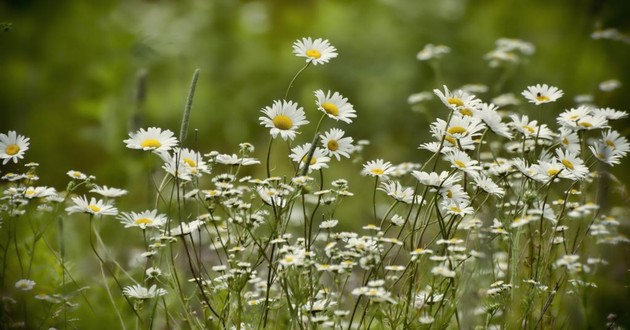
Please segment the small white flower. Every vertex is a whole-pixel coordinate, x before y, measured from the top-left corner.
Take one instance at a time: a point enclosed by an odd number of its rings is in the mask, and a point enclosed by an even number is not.
[[[2,133],[0,135],[0,159],[3,159],[3,165],[7,163],[12,160],[14,163],[18,163],[18,159],[23,159],[25,151],[29,149],[29,142],[30,138],[19,135],[14,131],[10,131],[6,134]]]
[[[349,158],[354,149],[352,137],[343,137],[345,133],[342,129],[332,128],[321,136],[321,143],[325,146],[324,150],[328,156],[333,156],[339,161],[341,156]]]
[[[426,44],[422,50],[418,52],[416,57],[420,61],[427,61],[433,59],[438,59],[449,53],[451,49],[447,46],[443,45]]]
[[[77,213],[85,213],[95,215],[118,215],[118,210],[114,206],[107,204],[104,201],[91,198],[89,202],[87,201],[87,197],[84,196],[80,197],[73,197],[72,200],[75,204],[65,209],[68,214]]]
[[[327,63],[331,59],[337,57],[336,48],[330,45],[329,41],[321,38],[318,38],[313,41],[310,37],[300,39],[293,43],[293,53],[299,57],[305,57],[307,62],[309,62],[315,65]]]
[[[123,294],[131,298],[139,299],[140,300],[149,299],[165,295],[168,293],[165,289],[159,288],[155,284],[148,288],[142,286],[137,284],[133,286],[128,286],[123,289]]]
[[[270,134],[274,139],[279,134],[283,140],[293,140],[296,136],[298,134],[297,129],[301,126],[309,123],[302,107],[298,108],[298,104],[292,101],[284,101],[276,100],[271,107],[266,107],[261,110],[265,116],[259,118],[260,124],[270,129]]]
[[[19,279],[15,284],[15,288],[19,289],[23,291],[29,291],[33,289],[33,288],[36,284],[36,282],[28,279]]]
[[[121,223],[125,225],[125,228],[134,227],[138,227],[142,229],[160,227],[164,225],[168,220],[166,216],[161,214],[157,214],[157,210],[149,210],[138,213],[134,212],[125,212],[121,213],[118,217]]]
[[[528,86],[526,90],[521,93],[530,103],[534,103],[538,105],[545,103],[553,102],[563,96],[563,91],[553,86],[549,86],[546,84],[542,85],[538,84],[534,86]]]
[[[130,138],[123,141],[129,149],[139,149],[147,151],[152,151],[158,153],[165,152],[176,146],[178,142],[171,130],[163,130],[160,128],[154,127],[150,127],[147,129],[141,128],[140,130],[134,133],[129,133]]]
[[[321,90],[315,90],[316,104],[319,110],[326,114],[330,118],[338,121],[340,120],[347,123],[352,123],[352,118],[356,118],[357,116],[352,104],[347,101],[347,99],[337,92],[331,93],[329,90],[326,94]]]
[[[66,173],[66,174],[73,179],[80,180],[85,180],[89,177],[87,175],[79,171],[71,170]]]
[[[325,151],[320,148],[315,148],[311,156],[310,161],[308,165],[308,169],[309,173],[314,170],[318,170],[324,168],[328,168],[328,162],[330,161],[330,157],[325,156]],[[304,168],[309,153],[312,146],[311,143],[306,143],[306,144],[292,148],[290,157],[294,162],[298,163],[299,169]]]
[[[620,81],[616,79],[611,79],[604,81],[600,82],[598,86],[601,91],[608,92],[612,91],[621,87],[621,85],[622,85]]]
[[[438,275],[450,278],[454,278],[456,276],[456,272],[443,265],[439,266],[436,266],[432,268],[431,273],[435,275]]]
[[[127,194],[127,190],[115,188],[111,188],[106,186],[102,186],[102,187],[97,186],[97,187],[90,190],[90,192],[93,192],[105,197],[114,198],[122,196],[126,194]]]
[[[385,162],[381,159],[378,159],[374,161],[369,161],[365,164],[363,166],[362,174],[371,176],[376,177],[381,177],[386,178],[392,171],[393,173],[394,168],[390,162]]]

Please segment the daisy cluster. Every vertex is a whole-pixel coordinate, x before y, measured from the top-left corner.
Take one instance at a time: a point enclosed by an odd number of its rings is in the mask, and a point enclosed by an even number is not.
[[[625,111],[593,105],[593,98],[581,97],[574,107],[561,110],[553,123],[544,122],[541,111],[549,111],[565,94],[560,88],[546,84],[523,86],[523,91],[482,98],[491,89],[478,83],[452,89],[446,86],[410,96],[409,104],[433,102],[440,114],[427,125],[430,139],[413,150],[425,162],[394,162],[380,158],[364,161],[361,167],[354,165],[370,142],[349,137],[344,129],[358,118],[354,105],[340,91],[312,90],[312,101],[300,105],[286,96],[260,108],[258,124],[270,134],[266,149],[244,141],[234,154],[185,148],[171,130],[151,126],[130,133],[123,142],[132,152],[149,154],[157,164],[151,176],[156,199],[150,206],[119,203],[130,191],[98,184],[95,177],[72,169],[65,174],[71,179],[64,191],[37,185],[36,163],[26,163],[23,173],[5,172],[0,208],[2,218],[13,220],[35,211],[58,216],[60,224],[71,218],[87,218],[90,230],[88,240],[108,290],[122,299],[140,323],[199,328],[409,328],[458,326],[461,319],[473,325],[498,327],[547,326],[547,316],[562,318],[565,294],[586,293],[597,287],[592,275],[608,263],[594,247],[628,243],[618,228],[628,208],[604,204],[599,182],[613,178],[608,169],[621,164],[630,149],[630,142],[614,128],[615,122],[628,116]],[[301,38],[293,44],[293,54],[307,62],[290,83],[290,88],[303,70],[326,64],[338,56],[337,49],[324,39]],[[515,39],[500,39],[487,57],[492,67],[518,62],[535,51],[533,44]],[[136,240],[124,248],[125,264],[109,260],[107,242],[98,235],[107,218]],[[0,135],[0,156],[5,166],[21,163],[30,145],[30,139],[13,131]],[[332,178],[341,164],[355,169],[359,183],[371,197],[350,217],[339,211],[347,199],[357,199],[347,178]],[[16,294],[26,295],[40,288],[23,266],[11,285]],[[434,64],[451,51],[447,46],[426,45],[416,57]],[[66,305],[70,295],[61,288],[58,292],[33,296],[43,302]],[[49,226],[30,226],[34,242]],[[11,249],[22,264],[22,249]],[[15,232],[21,223],[14,221],[7,230]],[[66,269],[62,258],[58,269]],[[515,316],[513,310],[527,311]]]

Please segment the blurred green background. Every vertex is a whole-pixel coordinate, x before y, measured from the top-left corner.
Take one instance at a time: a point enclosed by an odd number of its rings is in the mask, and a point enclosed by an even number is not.
[[[413,112],[406,98],[411,94],[447,85],[451,88],[473,83],[492,85],[501,77],[501,70],[490,68],[482,56],[494,48],[495,40],[502,37],[523,39],[536,45],[536,53],[514,71],[501,90],[478,94],[485,102],[508,90],[518,95],[530,84],[545,83],[563,88],[565,96],[541,113],[537,107],[522,103],[520,110],[550,121],[563,109],[573,107],[575,94],[593,94],[596,105],[626,110],[630,85],[630,44],[620,40],[592,40],[591,32],[612,27],[630,36],[630,3],[626,0],[529,0],[430,0],[410,0],[236,1],[232,0],[144,1],[83,0],[53,1],[13,0],[0,2],[0,22],[12,23],[11,28],[0,33],[0,132],[16,130],[32,139],[26,160],[40,162],[40,184],[63,189],[68,180],[64,173],[72,169],[98,176],[98,183],[127,188],[138,171],[129,168],[144,159],[137,152],[125,149],[122,141],[132,127],[160,126],[177,132],[193,70],[201,69],[190,128],[198,130],[198,135],[190,134],[186,145],[206,151],[236,152],[240,141],[256,144],[256,156],[263,159],[269,132],[258,124],[259,110],[282,97],[291,78],[305,63],[290,52],[294,40],[307,36],[327,38],[340,54],[328,64],[311,67],[299,78],[288,96],[304,107],[311,122],[318,120],[312,92],[317,89],[340,91],[355,107],[359,116],[352,125],[339,125],[356,139],[369,139],[372,143],[366,150],[365,159],[384,158],[395,163],[406,161],[420,162],[429,155],[416,149],[418,144],[428,141],[428,125],[434,118],[446,116],[446,109],[435,99],[429,103],[429,113]],[[426,43],[445,44],[453,50],[440,61],[441,79],[437,79],[430,65],[415,58]],[[597,87],[601,80],[620,79],[622,88],[603,94]],[[614,282],[597,293],[603,295],[600,316],[616,308],[606,305],[605,295],[616,289]],[[620,274],[610,276],[627,277],[628,248],[622,247]],[[616,130],[630,136],[630,121],[617,122]],[[614,170],[620,175],[629,168],[626,160]],[[342,171],[357,173],[359,165],[347,165]],[[301,137],[305,143],[312,134],[310,126]]]

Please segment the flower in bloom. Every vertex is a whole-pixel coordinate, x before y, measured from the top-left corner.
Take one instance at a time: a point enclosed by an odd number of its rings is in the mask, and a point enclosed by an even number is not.
[[[602,132],[602,139],[597,141],[591,146],[589,148],[597,159],[610,165],[615,165],[620,163],[620,159],[624,157],[630,149],[630,144],[626,138],[620,135],[617,131],[610,130],[608,131]]]
[[[36,284],[36,282],[28,279],[19,279],[15,284],[15,288],[19,289],[23,291],[29,291],[33,289],[33,288]]]
[[[260,164],[260,161],[254,158],[249,158],[245,157],[240,159],[236,154],[228,155],[230,154],[218,154],[214,160],[215,163],[227,165],[238,165],[247,166],[251,165]]]
[[[104,202],[104,201],[93,198],[92,197],[88,203],[87,197],[84,196],[80,197],[73,197],[72,200],[74,205],[69,207],[65,209],[69,214],[76,213],[85,213],[93,215],[117,215],[118,211],[115,207]]]
[[[388,182],[383,182],[378,189],[385,192],[386,194],[390,196],[396,200],[407,204],[411,204],[412,202],[419,203],[420,197],[414,194],[414,190],[409,187],[404,187],[397,181],[390,181]]]
[[[299,57],[305,57],[307,62],[309,62],[315,65],[327,63],[331,59],[337,57],[336,48],[330,44],[328,40],[320,38],[315,39],[314,41],[309,37],[295,41],[293,45],[293,53]]]
[[[512,138],[512,134],[510,133],[509,128],[506,124],[502,122],[501,117],[497,110],[499,110],[497,106],[493,104],[482,103],[479,108],[480,110],[477,114],[478,116],[488,127],[491,130],[496,134],[510,139]]]
[[[313,170],[318,170],[324,168],[328,168],[328,162],[330,161],[330,157],[325,156],[325,151],[320,148],[315,148],[311,157],[308,167],[309,172]],[[293,161],[298,163],[298,168],[303,168],[306,164],[307,158],[312,146],[311,143],[306,143],[306,144],[292,148],[290,157]]]
[[[178,142],[171,130],[163,130],[160,128],[154,127],[150,127],[147,129],[142,128],[138,131],[133,133],[129,133],[129,139],[123,140],[127,147],[133,149],[141,149],[147,151],[152,151],[158,153],[162,153],[167,151],[176,146]]]
[[[437,59],[442,57],[447,54],[452,50],[447,46],[443,45],[439,45],[427,44],[417,55],[417,59],[420,61],[427,61],[433,59]]]
[[[149,299],[165,295],[168,293],[165,289],[159,288],[155,284],[148,288],[142,286],[138,284],[132,286],[128,286],[123,289],[123,294],[131,298],[139,299],[141,300],[145,299]]]
[[[481,135],[485,126],[482,121],[478,118],[470,116],[453,116],[449,123],[439,118],[433,123],[432,122],[430,129],[433,136],[439,141],[444,140],[446,146],[451,146],[471,150],[475,148],[474,138]]]
[[[473,175],[477,174],[481,170],[481,166],[478,165],[478,161],[471,159],[469,155],[464,152],[460,150],[455,149],[445,155],[445,159],[451,163],[451,167],[458,169],[466,173]]]
[[[79,171],[71,170],[66,173],[66,174],[73,179],[80,180],[85,180],[89,177],[87,175]]]
[[[545,103],[553,102],[563,96],[563,91],[553,86],[549,86],[546,84],[542,85],[538,84],[534,86],[528,86],[526,90],[521,93],[530,103],[534,103],[538,105]]]
[[[565,170],[561,175],[569,179],[578,180],[585,179],[589,174],[589,169],[584,165],[584,161],[580,158],[579,158],[578,154],[560,149],[556,149],[557,158],[564,166]]]
[[[345,132],[343,130],[336,128],[332,128],[321,136],[321,143],[325,146],[324,151],[328,156],[334,156],[338,160],[340,160],[340,156],[345,156],[343,157],[349,158],[354,149],[353,144],[353,137],[344,137]]]
[[[381,159],[378,159],[374,161],[369,161],[365,164],[363,166],[362,174],[377,177],[385,177],[393,172],[395,168],[394,168],[390,162],[385,162]]]
[[[478,174],[480,175],[473,176],[474,181],[476,186],[487,193],[498,197],[502,197],[506,191],[497,185],[494,181],[482,174]]]
[[[118,217],[121,223],[125,225],[125,228],[134,227],[138,227],[142,229],[146,229],[148,227],[159,227],[165,224],[168,219],[165,215],[157,214],[157,210],[148,210],[139,213],[133,212],[125,212],[121,213]]]
[[[283,140],[293,140],[297,133],[298,128],[303,125],[309,123],[306,119],[304,111],[302,107],[298,107],[297,103],[290,101],[282,101],[276,100],[271,107],[266,107],[261,110],[266,116],[259,117],[260,124],[270,129],[270,133],[274,139],[279,133]]]
[[[353,122],[351,118],[356,118],[357,116],[352,104],[346,101],[348,100],[337,92],[331,93],[329,90],[326,94],[321,90],[316,90],[315,92],[316,100],[316,104],[319,110],[326,114],[328,117],[338,121],[340,120],[349,123]]]
[[[573,152],[579,152],[581,148],[580,144],[580,140],[578,135],[576,132],[565,127],[560,127],[559,132],[559,140],[561,146],[567,150]]]
[[[448,171],[442,171],[441,173],[431,172],[431,173],[419,171],[413,171],[412,174],[420,183],[426,186],[437,188],[440,187],[450,187],[454,185],[461,179],[459,175],[455,174],[451,175]]]
[[[460,114],[469,116],[473,114],[473,112],[477,110],[481,102],[477,97],[462,90],[456,90],[452,92],[446,87],[448,86],[443,86],[444,92],[438,89],[434,89],[433,91],[440,99],[444,105]]]
[[[431,272],[432,274],[450,278],[454,278],[456,274],[456,272],[450,269],[446,266],[444,265],[440,265],[442,266],[436,266],[432,268]]]
[[[605,117],[608,120],[616,120],[626,118],[628,117],[628,113],[625,111],[620,111],[615,109],[609,108],[600,108],[592,110],[593,115],[597,115]]]
[[[96,193],[100,195],[105,197],[114,198],[122,196],[126,194],[127,194],[127,190],[115,188],[111,188],[104,185],[104,186],[91,189],[90,192]]]
[[[443,211],[451,215],[456,215],[463,216],[469,214],[473,214],[475,211],[473,207],[469,206],[468,201],[464,200],[460,201],[454,200],[444,200],[440,205]]]
[[[204,173],[210,173],[210,168],[203,159],[201,154],[199,152],[186,148],[176,148],[173,150],[174,158],[179,161],[179,165],[187,170],[191,174],[200,177]]]
[[[24,192],[24,197],[31,199],[32,198],[38,198],[43,197],[56,196],[56,189],[43,186],[45,187],[33,187],[29,186]]]
[[[14,131],[9,131],[8,134],[0,133],[0,159],[3,159],[3,165],[7,163],[12,159],[14,163],[18,163],[18,159],[23,159],[25,151],[29,149],[29,142],[30,138],[19,135]]]
[[[618,88],[622,85],[620,81],[616,79],[611,79],[604,81],[600,82],[598,86],[601,91],[608,92],[612,91]]]
[[[527,138],[533,138],[544,139],[549,140],[553,138],[553,132],[548,128],[546,124],[538,125],[538,121],[536,120],[529,121],[529,117],[526,115],[519,116],[514,114],[509,117],[513,120],[511,124],[513,128]]]

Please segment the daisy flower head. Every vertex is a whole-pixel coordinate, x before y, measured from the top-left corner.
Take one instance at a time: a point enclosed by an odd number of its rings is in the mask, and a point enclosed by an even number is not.
[[[451,167],[472,175],[476,175],[481,169],[481,166],[478,165],[478,161],[472,159],[469,155],[462,151],[457,149],[453,149],[452,151],[445,155],[445,159],[451,163]]]
[[[564,166],[565,171],[563,171],[560,175],[565,178],[575,180],[581,180],[586,178],[589,174],[589,169],[584,165],[584,161],[579,157],[577,153],[572,152],[563,150],[560,148],[556,150],[556,154],[558,159]]]
[[[23,291],[29,291],[33,289],[36,284],[36,282],[28,279],[20,279],[15,283],[14,287]]]
[[[435,122],[431,124],[430,129],[433,136],[440,142],[443,138],[445,142],[445,146],[457,147],[463,149],[475,149],[475,142],[473,138],[482,135],[481,131],[485,128],[485,124],[478,117],[464,116],[455,116],[448,122],[438,118]]]
[[[497,185],[493,180],[482,174],[474,176],[473,177],[476,186],[480,189],[491,195],[498,196],[496,197],[501,197],[505,194],[505,190]]]
[[[175,158],[179,161],[180,165],[184,167],[193,175],[200,177],[203,173],[210,174],[210,168],[203,159],[201,153],[187,148],[175,148],[174,151]]]
[[[365,164],[363,166],[362,174],[377,177],[381,177],[385,178],[394,171],[394,168],[390,162],[386,162],[382,159],[378,159],[374,161],[369,161]]]
[[[118,210],[113,206],[108,204],[103,201],[92,198],[88,202],[87,197],[84,196],[80,197],[73,197],[72,200],[74,205],[69,207],[65,209],[68,214],[77,213],[85,213],[93,215],[118,215]]]
[[[512,140],[512,135],[508,126],[508,125],[502,122],[502,118],[498,111],[498,107],[491,103],[482,103],[479,108],[478,116],[487,126],[491,130],[496,134],[504,137]]]
[[[330,157],[327,157],[324,150],[316,147],[312,155],[308,167],[309,174],[313,170],[318,170],[324,168],[328,168],[328,162],[330,161]],[[311,143],[306,143],[306,144],[292,148],[290,158],[295,162],[299,163],[299,168],[303,168],[305,164],[308,154],[310,151],[312,146]]]
[[[313,40],[309,37],[295,41],[293,45],[293,53],[299,57],[305,57],[307,62],[314,64],[314,65],[327,63],[331,59],[337,57],[336,48],[330,44],[328,40],[320,38]]]
[[[142,128],[138,131],[133,133],[129,133],[129,139],[123,140],[127,147],[131,149],[139,149],[147,151],[152,151],[158,153],[162,153],[167,151],[176,146],[178,142],[171,130],[163,130],[160,128],[154,127],[150,127],[147,129]]]
[[[626,155],[630,149],[630,144],[626,138],[622,136],[616,131],[612,130],[602,132],[602,139],[597,141],[592,146],[588,147],[599,160],[610,165],[614,165],[620,163],[620,159],[626,156]]]
[[[101,187],[97,186],[97,187],[90,190],[90,192],[96,193],[100,195],[105,197],[114,198],[122,196],[126,194],[127,194],[127,190],[115,188],[108,187],[105,185]]]
[[[266,107],[261,110],[265,116],[259,117],[260,124],[270,129],[270,133],[274,139],[280,134],[281,138],[285,140],[293,140],[296,136],[298,128],[310,122],[306,118],[305,113],[302,107],[298,107],[298,104],[292,101],[285,101],[276,100],[271,107]]]
[[[616,120],[626,118],[628,117],[628,113],[626,111],[622,111],[611,108],[597,108],[591,112],[595,115],[599,115],[604,117],[608,120]]]
[[[14,131],[10,131],[6,134],[0,132],[0,159],[3,159],[2,165],[7,163],[12,160],[14,163],[18,163],[18,159],[23,159],[25,151],[29,149],[29,142],[30,138],[19,135]]]
[[[416,57],[420,61],[427,61],[433,59],[438,59],[449,53],[450,53],[451,49],[447,46],[443,45],[426,44],[422,50],[418,52]]]
[[[549,86],[546,84],[542,85],[538,84],[534,86],[528,86],[526,90],[521,93],[531,103],[535,103],[535,105],[539,105],[545,103],[553,102],[563,96],[563,91],[553,86]]]
[[[338,121],[340,120],[349,123],[353,122],[351,118],[356,118],[357,116],[352,104],[346,101],[348,100],[337,92],[331,93],[329,90],[326,94],[321,90],[315,90],[316,104],[319,110],[326,114],[328,117]]]
[[[462,90],[450,91],[447,86],[443,85],[444,92],[438,89],[434,89],[433,92],[437,95],[444,105],[462,115],[467,116],[472,116],[475,110],[477,110],[481,102],[477,97]]]
[[[138,284],[132,286],[128,286],[123,289],[123,294],[131,298],[142,300],[149,299],[165,295],[168,294],[166,290],[161,288],[157,288],[157,285],[153,285],[149,288],[144,287]]]
[[[387,182],[383,182],[378,189],[384,192],[389,196],[398,201],[408,204],[415,203],[419,203],[420,197],[414,194],[414,189],[408,187],[404,187],[397,181],[389,181]]]
[[[165,224],[168,220],[166,216],[161,214],[157,214],[157,210],[149,210],[138,213],[134,212],[123,212],[117,217],[122,224],[124,224],[124,228],[134,227],[138,227],[144,230],[149,227],[159,227]]]
[[[420,183],[426,186],[437,188],[440,187],[450,187],[454,185],[461,179],[459,175],[455,173],[451,175],[448,171],[443,171],[440,173],[435,172],[431,172],[413,171],[412,174],[418,181]]]
[[[344,137],[345,132],[343,130],[336,128],[332,128],[327,132],[321,135],[320,139],[321,143],[325,146],[324,151],[328,156],[334,156],[338,161],[342,155],[343,157],[349,158],[354,149],[352,137]]]

